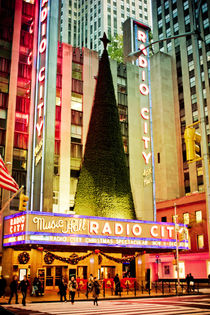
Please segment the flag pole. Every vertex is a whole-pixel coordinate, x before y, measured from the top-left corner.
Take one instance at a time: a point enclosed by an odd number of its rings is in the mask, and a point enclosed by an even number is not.
[[[24,187],[25,186],[21,186],[19,189],[19,190],[16,191],[12,196],[13,197],[9,197],[11,198],[5,203],[0,211],[0,214],[3,214],[3,212],[5,209],[10,203],[14,198],[15,197],[21,192],[22,192],[22,191]]]

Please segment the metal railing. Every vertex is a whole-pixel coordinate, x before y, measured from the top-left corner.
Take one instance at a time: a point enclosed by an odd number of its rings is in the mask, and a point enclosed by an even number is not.
[[[115,286],[113,283],[108,287],[106,287],[105,282],[101,282],[99,298],[122,297],[133,297],[140,296],[145,295],[143,296],[162,295],[175,295],[179,294],[183,295],[188,294],[198,294],[201,287],[209,286],[208,281],[204,282],[195,279],[193,283],[187,283],[186,280],[181,280],[181,293],[178,289],[178,283],[176,279],[168,279],[166,280],[161,280],[152,282],[140,281],[139,282],[135,281],[132,285],[126,284],[124,288],[120,287],[118,291],[115,290]],[[82,290],[78,286],[77,292],[78,298],[86,297],[88,299],[92,299],[92,291],[88,287]]]

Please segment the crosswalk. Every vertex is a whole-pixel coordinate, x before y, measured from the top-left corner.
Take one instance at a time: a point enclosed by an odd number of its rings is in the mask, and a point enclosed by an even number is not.
[[[210,310],[208,302],[201,308],[199,306],[195,307],[190,306],[190,304],[186,305],[179,305],[176,303],[170,303],[170,300],[163,305],[160,301],[155,301],[155,299],[149,300],[125,300],[99,301],[99,306],[94,306],[92,301],[81,302],[83,301],[77,302],[73,305],[69,302],[47,303],[39,303],[29,304],[24,307],[18,305],[18,309],[15,305],[7,305],[4,307],[11,311],[15,314],[38,315],[70,315],[68,314],[77,315],[95,315],[93,314],[102,315],[176,315],[201,315],[199,314],[205,315],[210,314]]]

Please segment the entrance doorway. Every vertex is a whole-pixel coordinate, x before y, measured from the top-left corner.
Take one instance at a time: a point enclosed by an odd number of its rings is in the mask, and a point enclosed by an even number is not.
[[[115,266],[102,266],[101,269],[100,275],[100,279],[105,279],[114,278],[115,276]]]
[[[77,278],[83,279],[87,279],[87,266],[78,266],[77,269]]]
[[[129,263],[130,262],[126,263],[123,263],[123,277],[127,277],[134,278],[136,277],[135,259],[133,260]]]
[[[75,269],[69,269],[69,281],[73,275],[76,280],[76,271],[78,271],[74,268]]]

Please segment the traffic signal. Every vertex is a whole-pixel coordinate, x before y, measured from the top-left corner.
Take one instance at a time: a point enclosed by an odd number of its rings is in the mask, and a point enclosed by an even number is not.
[[[27,203],[29,199],[29,198],[28,196],[21,193],[19,199],[19,209],[20,211],[24,211],[28,209],[25,208],[27,207]]]
[[[196,129],[192,127],[188,127],[185,129],[184,136],[186,147],[186,153],[187,161],[194,161],[199,160],[201,159],[200,155],[196,154],[196,152],[199,153],[200,151],[200,147],[199,145],[201,140],[201,136],[194,130]]]

